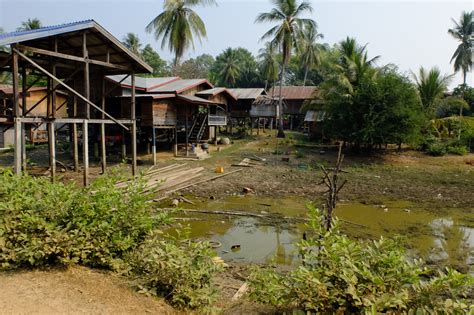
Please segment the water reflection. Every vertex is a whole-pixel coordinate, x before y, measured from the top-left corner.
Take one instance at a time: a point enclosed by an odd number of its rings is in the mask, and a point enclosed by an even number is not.
[[[336,210],[336,215],[347,223],[342,224],[343,231],[353,237],[367,239],[377,239],[381,236],[388,237],[403,236],[410,253],[434,263],[451,266],[461,271],[472,271],[474,238],[474,229],[463,226],[463,222],[468,222],[474,213],[468,209],[464,212],[460,209],[447,209],[442,212],[429,211],[417,208],[409,202],[404,201],[392,202],[387,201],[384,205],[367,205],[356,203],[340,204]],[[223,244],[215,251],[226,260],[256,263],[274,263],[290,265],[296,260],[297,252],[295,245],[301,238],[305,229],[304,224],[274,226],[254,218],[219,216],[210,214],[198,215],[193,214],[192,218],[200,220],[190,222],[193,237],[212,240]],[[256,213],[276,213],[291,217],[306,216],[305,200],[299,197],[292,197],[280,199],[262,198],[255,196],[238,197],[234,196],[218,200],[196,200],[196,208],[215,210],[231,210],[250,211]],[[233,245],[240,245],[240,249],[236,251],[230,250]]]

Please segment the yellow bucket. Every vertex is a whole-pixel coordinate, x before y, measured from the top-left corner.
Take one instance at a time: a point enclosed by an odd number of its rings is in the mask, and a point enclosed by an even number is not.
[[[220,166],[216,168],[215,173],[221,174],[224,173],[224,168],[221,166]]]

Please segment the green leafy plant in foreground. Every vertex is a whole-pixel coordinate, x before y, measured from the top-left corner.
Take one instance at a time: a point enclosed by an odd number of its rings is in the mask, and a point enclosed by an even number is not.
[[[385,312],[400,313],[417,311],[433,313],[463,313],[473,311],[474,281],[473,277],[449,269],[434,276],[432,271],[424,267],[420,260],[410,261],[397,241],[383,238],[377,241],[355,241],[340,232],[337,219],[333,224],[333,228],[328,232],[323,227],[321,213],[315,207],[309,206],[311,220],[308,226],[314,235],[299,243],[302,264],[292,271],[284,273],[267,268],[255,268],[250,277],[251,290],[250,297],[254,301],[275,306],[281,309],[328,313],[338,312],[355,313],[370,313]]]
[[[215,253],[207,242],[194,242],[188,239],[188,234],[183,240],[169,237],[165,238],[158,232],[148,238],[130,257],[131,275],[135,277],[139,286],[143,292],[166,297],[169,302],[177,307],[198,308],[211,305],[216,300],[217,294],[212,282],[213,276],[223,268],[222,264],[216,263],[213,259]]]
[[[140,181],[133,182],[121,189],[115,187],[118,178],[114,176],[103,176],[87,187],[82,189],[74,184],[66,184],[59,182],[51,183],[49,178],[35,178],[28,176],[16,176],[10,171],[4,171],[0,176],[0,266],[4,269],[12,269],[20,267],[30,267],[64,265],[75,263],[93,267],[116,269],[120,267],[123,255],[135,249],[152,230],[168,221],[168,214],[153,215],[153,205],[147,202],[148,197],[144,192],[144,184]]]

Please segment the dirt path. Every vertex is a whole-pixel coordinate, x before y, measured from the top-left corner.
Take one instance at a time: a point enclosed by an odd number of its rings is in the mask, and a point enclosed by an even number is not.
[[[155,314],[177,314],[172,308],[162,301],[133,292],[123,280],[115,276],[95,271],[82,267],[73,267],[67,270],[28,271],[9,273],[0,273],[0,313],[5,314],[144,314],[148,313]]]

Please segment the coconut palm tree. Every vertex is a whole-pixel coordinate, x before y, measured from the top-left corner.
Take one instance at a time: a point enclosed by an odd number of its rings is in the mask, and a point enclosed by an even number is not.
[[[26,31],[31,30],[38,29],[42,27],[42,24],[38,18],[29,19],[27,20],[22,22],[20,27],[17,28],[17,31]]]
[[[346,78],[351,85],[357,85],[364,76],[368,74],[375,76],[378,72],[374,67],[375,62],[381,57],[379,55],[372,58],[368,58],[367,45],[362,46],[358,44],[355,38],[348,37],[339,43],[339,51],[341,55],[340,60],[340,64],[344,71]]]
[[[218,75],[219,82],[224,85],[231,87],[235,87],[236,82],[241,70],[238,58],[235,50],[229,47],[220,55],[216,61],[219,65],[220,71]]]
[[[171,52],[175,54],[174,67],[175,69],[186,50],[191,47],[194,48],[194,36],[200,41],[207,36],[206,28],[203,21],[196,12],[190,8],[200,5],[216,5],[216,0],[164,0],[164,11],[152,20],[145,28],[148,33],[154,33],[155,37],[158,41],[161,37],[163,49],[167,45]]]
[[[421,67],[418,75],[412,73],[414,79],[426,114],[430,117],[433,116],[441,99],[446,91],[450,82],[452,78],[452,75],[442,75],[439,69],[435,67],[427,71],[425,68]]]
[[[265,85],[265,90],[267,90],[269,82],[275,82],[278,78],[279,73],[278,72],[278,61],[276,51],[276,47],[269,42],[265,44],[265,47],[260,49],[259,52],[258,58],[260,62],[261,66],[261,72],[265,79],[266,84]]]
[[[141,57],[141,49],[142,45],[139,38],[137,34],[131,33],[127,33],[122,42],[126,47],[136,55],[140,57]]]
[[[474,32],[473,12],[463,12],[459,21],[459,22],[453,19],[454,28],[448,30],[448,33],[460,43],[456,50],[451,59],[451,64],[454,60],[454,67],[455,73],[462,69],[463,77],[463,84],[466,84],[466,80],[467,74],[472,68],[473,60],[472,61],[473,50]]]
[[[305,73],[303,83],[304,87],[306,83],[309,70],[320,63],[320,52],[323,46],[316,42],[318,41],[316,40],[324,38],[323,34],[317,32],[317,29],[312,27],[307,27],[303,31],[299,46],[299,50],[302,64],[305,69]]]
[[[278,137],[286,137],[283,130],[282,99],[282,88],[285,77],[286,68],[290,59],[293,48],[298,47],[298,41],[304,29],[308,27],[317,28],[315,20],[300,17],[306,13],[311,13],[313,9],[310,3],[305,1],[298,3],[298,0],[272,0],[274,7],[270,12],[259,14],[256,19],[256,23],[262,23],[266,22],[273,23],[278,23],[262,36],[262,40],[271,39],[272,44],[281,46],[282,60],[280,76],[279,115],[279,124]]]

